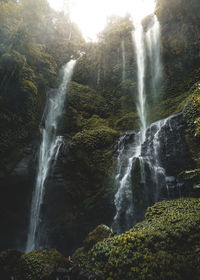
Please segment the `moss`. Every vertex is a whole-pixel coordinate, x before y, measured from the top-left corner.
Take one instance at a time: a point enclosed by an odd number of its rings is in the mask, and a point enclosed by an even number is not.
[[[115,123],[115,129],[121,131],[127,131],[129,130],[133,131],[133,130],[135,131],[139,129],[139,122],[138,118],[137,113],[127,113],[129,114],[125,114],[122,118],[118,119]]]
[[[85,130],[76,134],[72,139],[72,141],[70,144],[70,149],[74,150],[82,149],[85,151],[90,151],[101,148],[105,148],[112,145],[118,134],[117,132],[107,127],[102,127],[92,130]]]
[[[113,187],[114,162],[113,154],[114,152],[113,145],[118,134],[115,130],[103,126],[95,129],[85,130],[79,132],[71,139],[65,160],[65,164],[61,163],[62,172],[64,177],[68,183],[68,187],[63,194],[63,205],[61,206],[63,210],[63,218],[67,219],[69,222],[73,222],[78,219],[81,222],[87,225],[96,225],[110,221],[112,214],[112,210],[111,206],[114,189]]]
[[[83,264],[87,262],[87,254],[90,249],[96,244],[101,241],[102,241],[106,238],[108,238],[113,236],[116,234],[110,228],[105,225],[101,224],[103,225],[99,225],[92,231],[87,235],[83,242],[83,247],[79,248],[74,252],[73,256],[73,260],[78,263],[81,264]]]
[[[24,80],[22,84],[22,92],[26,92],[27,93],[37,95],[38,91],[36,86],[32,81],[28,80]]]
[[[200,155],[199,145],[200,133],[200,125],[199,121],[200,117],[200,82],[197,82],[197,83],[193,85],[189,92],[190,97],[183,111],[184,112],[184,116],[188,126],[189,131],[187,135],[186,136],[186,140],[190,149],[190,151],[193,157],[196,162],[197,167],[200,167],[200,159],[199,161]]]
[[[29,280],[34,280],[51,279],[55,279],[55,274],[56,270],[60,267],[64,268],[67,267],[67,262],[65,258],[57,251],[54,249],[45,249],[47,250],[39,251],[34,251],[22,255],[15,269],[15,273],[14,276],[16,280],[22,280],[20,279]]]
[[[92,117],[88,119],[87,120],[83,126],[83,129],[95,129],[101,127],[106,127],[110,126],[108,124],[108,120],[101,118],[97,115],[92,115]]]
[[[87,259],[85,266],[93,268],[94,270],[103,272],[106,278],[110,277],[116,280],[142,279],[169,279],[173,280],[193,279],[197,280],[200,276],[200,246],[199,235],[200,227],[199,223],[200,207],[200,199],[183,198],[177,200],[158,202],[147,210],[146,215],[146,219],[127,232],[118,236],[106,239],[98,243],[91,249],[87,255]]]
[[[106,101],[98,92],[91,88],[87,86],[81,85],[77,83],[73,82],[71,82],[69,90],[68,99],[68,104],[74,108],[79,111],[83,111],[85,113],[85,117],[90,117],[94,114],[98,114],[101,117],[106,115],[108,110],[107,106]]]
[[[113,234],[112,230],[106,226],[104,225],[99,225],[91,232],[88,235],[83,242],[84,249],[88,251],[90,249],[98,242],[104,240],[104,239],[112,236]]]
[[[2,55],[0,59],[0,71],[8,75],[8,74],[15,77],[18,77],[26,62],[26,57],[22,55],[18,52],[14,50],[9,51],[11,52],[7,52]]]
[[[185,106],[191,98],[191,96],[190,92],[187,91],[177,96],[170,96],[166,98],[161,102],[157,104],[152,104],[151,115],[148,117],[150,117],[150,121],[151,123],[168,117],[172,115],[182,111],[183,110]]]
[[[191,179],[195,179],[200,180],[200,168],[198,169],[184,171],[179,174],[179,177],[182,179],[187,179],[185,180]]]

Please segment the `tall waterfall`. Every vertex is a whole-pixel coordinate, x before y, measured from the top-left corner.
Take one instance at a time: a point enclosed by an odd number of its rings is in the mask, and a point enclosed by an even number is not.
[[[137,108],[138,114],[141,124],[140,126],[142,131],[143,132],[145,131],[147,123],[146,114],[146,105],[145,84],[145,63],[146,57],[144,39],[144,35],[143,28],[141,22],[136,22],[135,25],[136,30],[133,33],[133,39],[135,43],[136,56],[137,60],[137,75],[138,93]],[[142,137],[141,141],[144,141],[144,133],[141,133],[143,137]]]
[[[165,121],[158,122],[154,127],[153,136],[148,140],[148,127],[146,96],[146,77],[147,59],[149,55],[151,74],[151,82],[155,92],[153,93],[155,96],[159,94],[159,86],[162,76],[162,68],[160,54],[160,30],[159,23],[155,15],[153,18],[153,25],[147,33],[144,32],[141,21],[134,21],[135,30],[133,33],[133,39],[137,63],[137,82],[138,88],[137,109],[140,122],[140,132],[131,135],[131,141],[129,134],[122,135],[118,143],[118,153],[116,181],[117,191],[115,197],[115,201],[116,212],[113,223],[113,228],[119,232],[129,229],[136,221],[140,211],[144,207],[158,199],[158,185],[164,180],[163,178],[165,174],[164,169],[160,166],[159,155],[159,138],[162,126],[165,125]],[[154,194],[148,191],[148,186],[149,176],[155,187],[155,190],[151,190]],[[124,147],[124,142],[130,141],[130,145]],[[145,145],[146,150],[142,149]]]
[[[161,95],[160,88],[162,80],[163,72],[161,58],[160,37],[160,25],[155,14],[153,19],[154,23],[153,26],[149,29],[146,35],[146,39],[148,52],[150,61],[151,81],[151,89],[152,87],[151,94],[152,96],[154,101],[158,100]]]
[[[54,91],[49,97],[46,103],[45,110],[44,123],[42,131],[42,139],[39,152],[38,164],[38,168],[35,187],[32,200],[29,229],[27,242],[26,247],[26,251],[30,251],[34,249],[38,246],[38,229],[40,221],[40,215],[41,207],[43,200],[45,189],[45,184],[51,168],[53,162],[55,162],[58,156],[59,150],[62,144],[62,137],[57,136],[57,131],[60,119],[63,113],[64,109],[64,104],[67,91],[67,87],[69,82],[70,82],[75,64],[75,60],[72,60],[66,64],[64,68],[64,73],[62,82],[58,90]]]
[[[125,44],[123,39],[121,43],[122,53],[122,68],[123,66],[122,71],[122,81],[126,80],[125,79],[126,73],[126,65],[125,50]]]

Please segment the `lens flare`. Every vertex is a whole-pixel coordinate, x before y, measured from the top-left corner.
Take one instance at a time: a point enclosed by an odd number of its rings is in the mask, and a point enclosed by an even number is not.
[[[138,22],[139,21],[146,16],[154,12],[155,8],[155,0],[100,0],[70,0],[66,1],[66,5],[64,5],[65,0],[49,0],[51,7],[57,10],[62,10],[68,5],[72,21],[74,21],[79,27],[82,32],[85,39],[88,40],[96,40],[98,33],[103,30],[106,24],[108,17],[112,15],[117,15],[122,16],[128,13],[132,15],[134,21]]]

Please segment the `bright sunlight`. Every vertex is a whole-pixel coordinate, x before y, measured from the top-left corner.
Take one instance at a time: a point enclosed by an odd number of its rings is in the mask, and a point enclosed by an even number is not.
[[[132,15],[134,21],[139,21],[146,16],[154,12],[155,6],[155,0],[70,0],[66,1],[62,0],[49,0],[51,7],[57,10],[62,10],[67,8],[64,4],[64,2],[68,2],[68,9],[69,9],[72,21],[76,22],[83,34],[86,40],[96,40],[97,34],[105,27],[107,19],[110,15],[118,15],[122,16],[128,13]]]

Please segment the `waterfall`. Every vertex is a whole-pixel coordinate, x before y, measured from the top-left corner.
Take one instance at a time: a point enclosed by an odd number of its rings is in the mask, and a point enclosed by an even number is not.
[[[126,76],[126,65],[125,50],[125,44],[123,39],[121,43],[122,53],[122,68],[123,66],[122,71],[122,81],[124,81]]]
[[[131,173],[132,167],[136,159],[140,154],[140,149],[141,133],[139,132],[132,136],[127,133],[121,136],[118,142],[117,147],[118,154],[117,163],[117,170],[115,180],[118,189],[115,195],[115,199],[114,201],[116,209],[116,212],[113,223],[113,228],[118,232],[122,232],[126,230],[131,227],[134,216],[134,207],[131,183],[132,178]],[[131,146],[124,144],[131,140],[132,145]]]
[[[40,221],[40,215],[41,207],[43,200],[45,189],[45,184],[49,174],[52,165],[57,159],[60,148],[62,144],[62,137],[57,136],[57,131],[60,120],[64,110],[64,104],[67,91],[67,87],[72,77],[73,71],[76,61],[72,60],[66,64],[64,68],[64,73],[62,82],[58,90],[49,93],[45,108],[45,112],[43,128],[41,128],[42,132],[42,138],[39,152],[38,163],[38,168],[37,172],[35,188],[33,194],[31,208],[30,220],[26,250],[28,252],[35,249],[38,245],[38,229]]]
[[[132,141],[128,147],[125,147],[128,136],[126,134],[121,136],[118,143],[118,147],[117,170],[115,179],[117,190],[114,201],[116,209],[116,212],[113,223],[113,228],[119,232],[122,232],[129,229],[137,220],[142,210],[150,204],[158,200],[159,196],[159,185],[165,185],[165,171],[162,167],[159,160],[160,148],[160,135],[162,128],[166,124],[167,120],[161,121],[148,128],[146,93],[146,72],[148,56],[149,56],[151,75],[151,81],[154,96],[159,96],[159,84],[161,83],[162,73],[161,57],[160,52],[160,30],[159,23],[155,15],[153,18],[153,25],[147,33],[144,32],[142,24],[142,20],[133,21],[135,28],[133,35],[134,48],[136,53],[137,69],[137,87],[138,91],[137,106],[137,110],[140,121],[140,132],[134,134]],[[148,189],[148,184],[150,181],[154,188]],[[149,136],[149,129],[153,132]],[[142,148],[146,146],[146,150]]]
[[[154,102],[155,102],[159,99],[161,95],[160,88],[162,80],[163,72],[161,58],[160,37],[160,25],[155,14],[153,19],[154,23],[153,26],[149,29],[146,35],[146,40],[149,57],[150,61],[151,81],[151,89],[152,87],[151,94]]]
[[[137,62],[137,74],[138,94],[137,109],[139,118],[141,123],[141,130],[144,132],[146,128],[147,123],[146,114],[146,106],[145,85],[145,62],[146,58],[144,41],[144,37],[143,28],[141,22],[136,22],[135,25],[135,30],[133,33],[133,41],[135,42],[135,46]],[[144,133],[142,133],[142,137],[141,141],[144,141]]]

